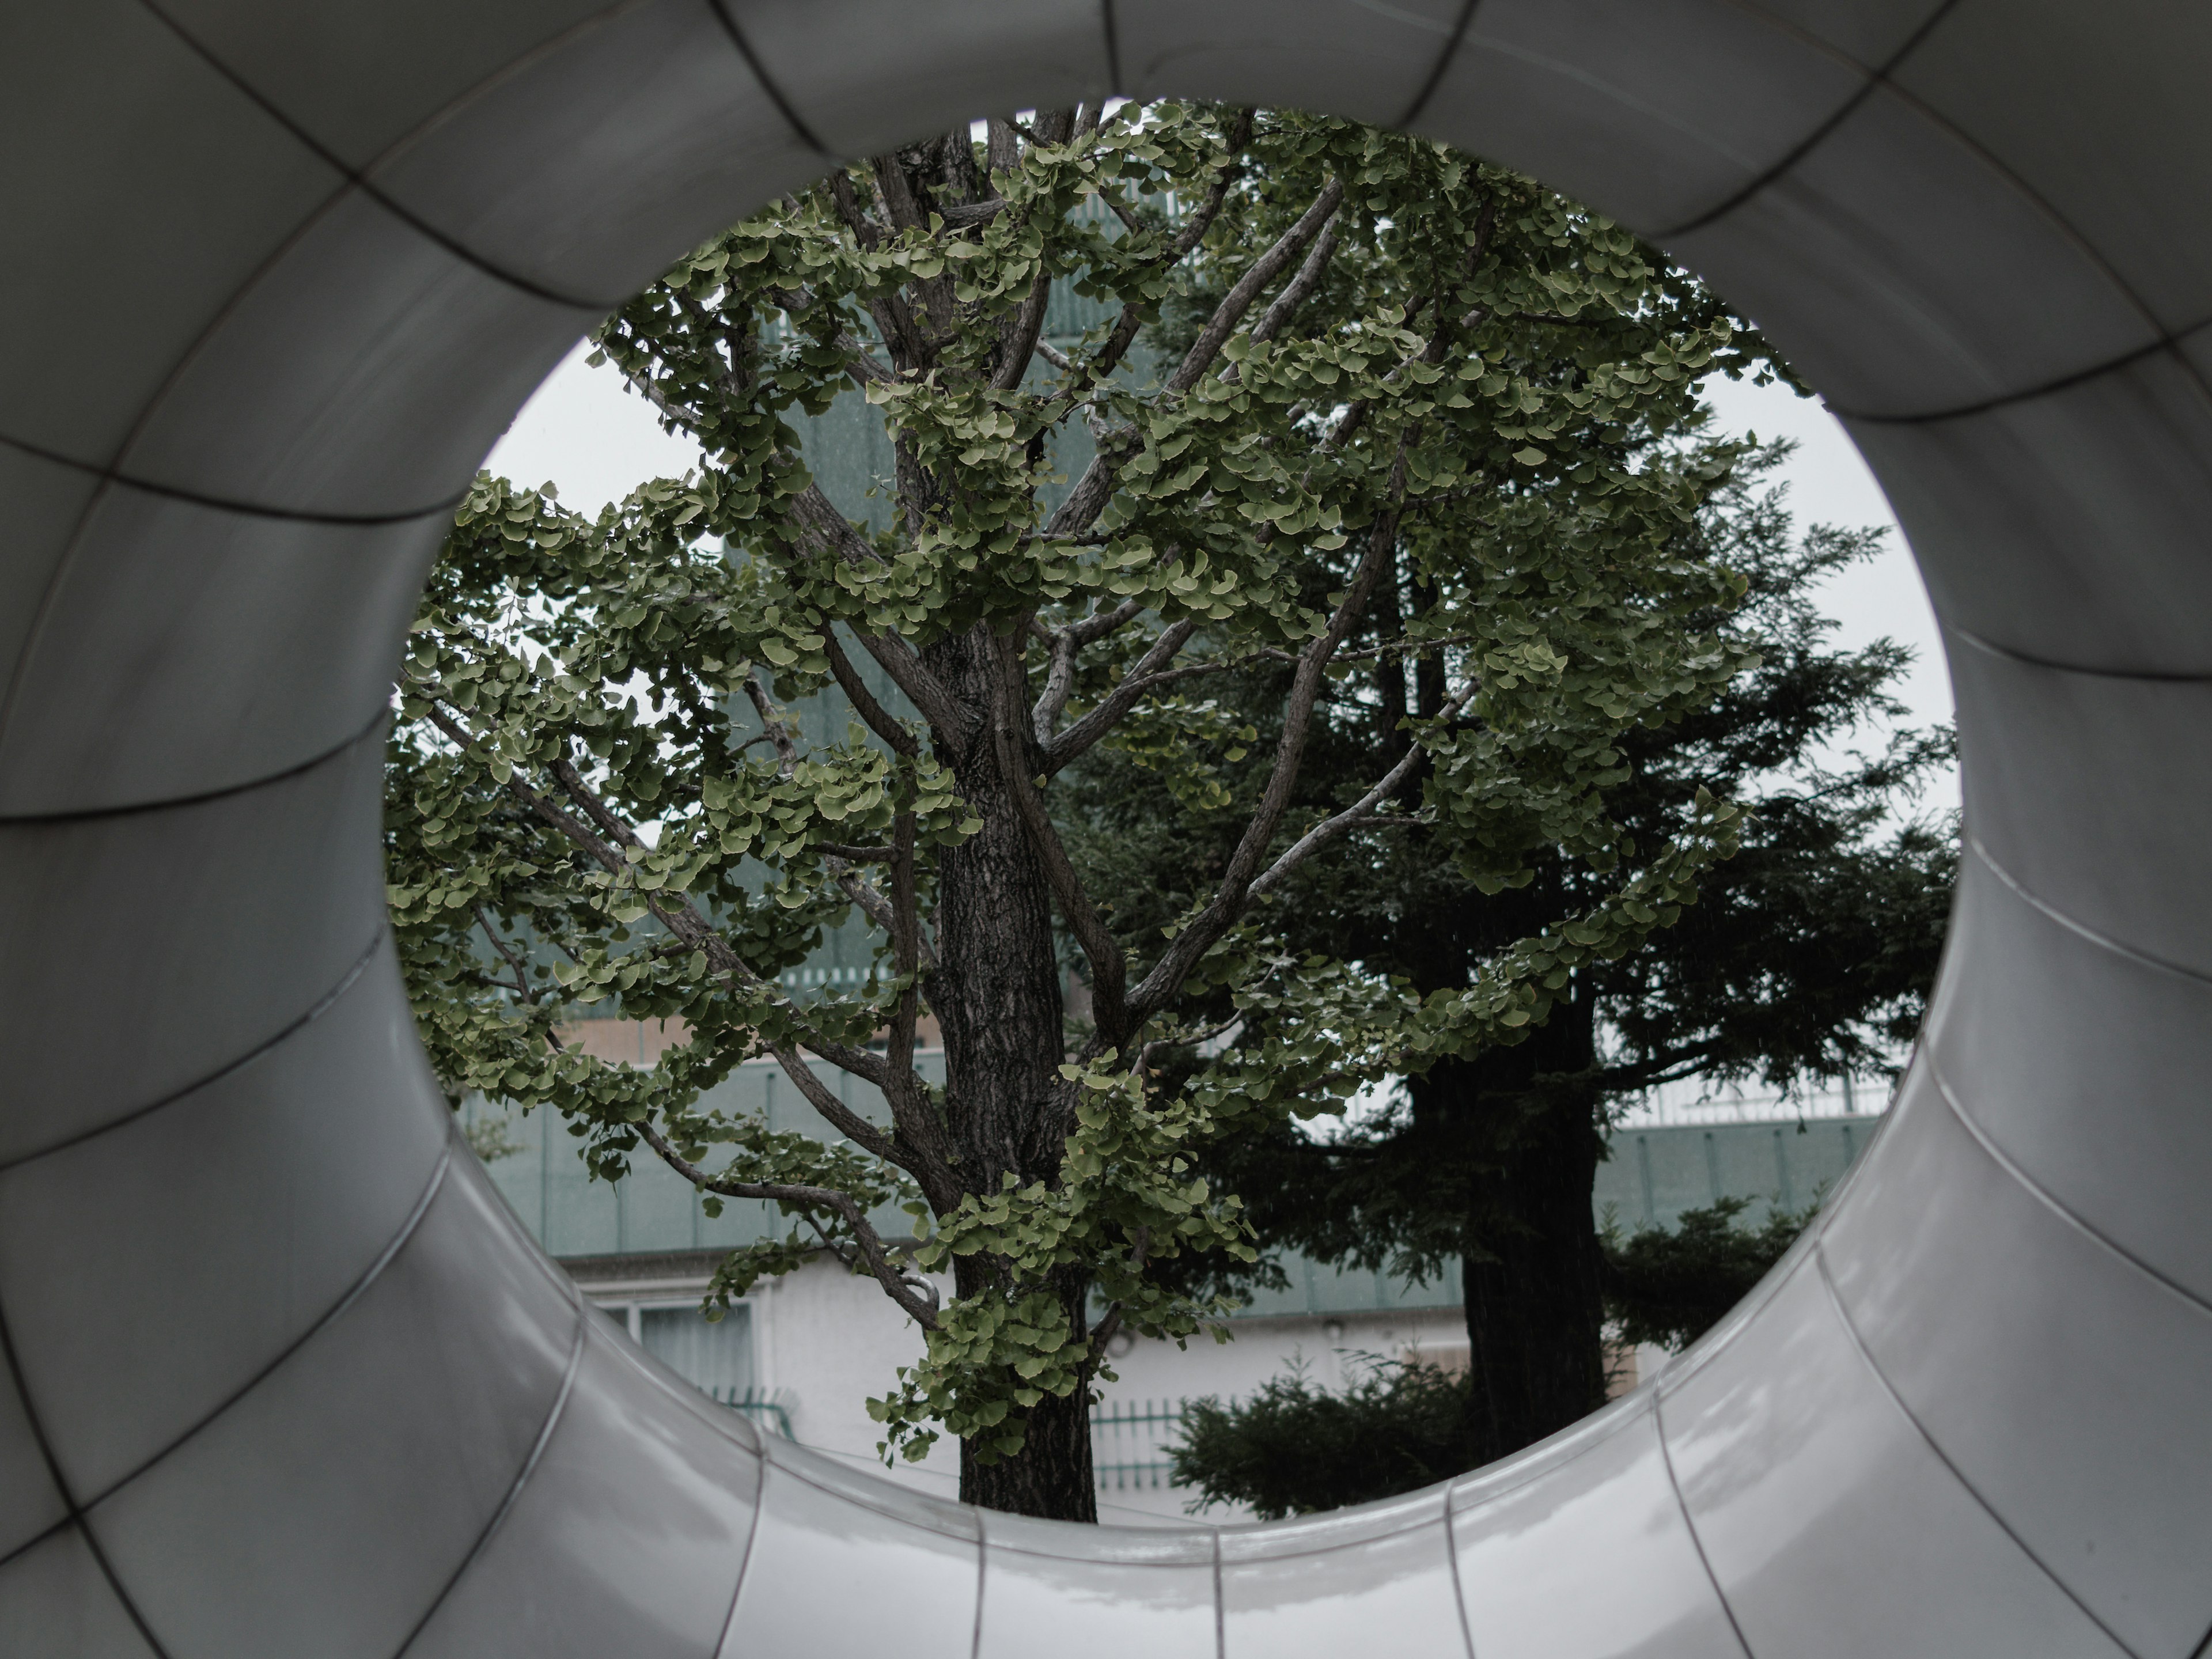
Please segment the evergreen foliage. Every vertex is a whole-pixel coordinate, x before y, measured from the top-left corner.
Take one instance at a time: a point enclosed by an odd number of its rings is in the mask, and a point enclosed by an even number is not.
[[[1303,1367],[1264,1383],[1249,1401],[1230,1404],[1211,1396],[1185,1403],[1180,1442],[1170,1452],[1174,1482],[1201,1494],[1194,1507],[1216,1503],[1247,1504],[1260,1519],[1272,1520],[1378,1499],[1434,1484],[1465,1468],[1467,1391],[1464,1378],[1430,1364],[1352,1356],[1363,1373],[1340,1392],[1320,1387]]]
[[[1263,1520],[1322,1511],[1415,1491],[1479,1466],[1484,1444],[1470,1376],[1415,1359],[1395,1361],[1352,1354],[1362,1374],[1340,1392],[1317,1385],[1303,1364],[1261,1386],[1248,1401],[1228,1402],[1210,1396],[1185,1405],[1180,1443],[1170,1449],[1175,1481],[1197,1492],[1193,1507],[1242,1503]],[[1619,1341],[1680,1350],[1717,1322],[1783,1255],[1813,1212],[1776,1209],[1755,1229],[1737,1224],[1749,1200],[1730,1197],[1712,1206],[1685,1212],[1674,1230],[1647,1226],[1626,1237],[1610,1227],[1605,1232],[1607,1309]]]
[[[1740,1225],[1738,1218],[1751,1204],[1745,1197],[1728,1197],[1712,1206],[1683,1212],[1673,1230],[1647,1225],[1625,1236],[1613,1224],[1604,1231],[1607,1308],[1620,1342],[1679,1351],[1718,1322],[1781,1258],[1812,1218],[1815,1206],[1794,1211],[1776,1206],[1756,1228]]]
[[[1704,874],[1698,905],[1627,952],[1598,952],[1577,963],[1525,1042],[1430,1056],[1369,1116],[1317,1131],[1296,1119],[1249,1126],[1214,1143],[1206,1167],[1240,1196],[1263,1244],[1426,1279],[1461,1263],[1481,1425],[1468,1442],[1467,1468],[1502,1456],[1570,1423],[1601,1401],[1607,1267],[1590,1206],[1605,1129],[1623,1103],[1654,1085],[1689,1077],[1757,1078],[1774,1086],[1885,1068],[1916,1029],[1941,951],[1955,858],[1955,822],[1911,815],[1917,789],[1953,752],[1949,731],[1881,730],[1904,713],[1891,691],[1910,656],[1893,641],[1838,650],[1816,600],[1821,583],[1873,554],[1877,535],[1820,526],[1799,533],[1783,495],[1763,482],[1784,450],[1745,454],[1702,500],[1693,538],[1746,581],[1741,602],[1694,618],[1749,665],[1709,701],[1623,734],[1624,776],[1605,796],[1624,841],[1651,836],[1706,788],[1747,806],[1735,855]],[[1449,996],[1524,938],[1571,927],[1587,902],[1592,872],[1546,850],[1531,854],[1525,881],[1495,891],[1468,878],[1454,845],[1413,820],[1378,830],[1351,856],[1301,871],[1280,923],[1285,943],[1389,974],[1430,998]],[[1139,896],[1216,866],[1220,833],[1109,754],[1085,769],[1079,854],[1099,883]],[[1374,787],[1393,725],[1433,705],[1435,677],[1382,665],[1310,752],[1301,785],[1320,803],[1340,803]],[[1267,1282],[1267,1269],[1216,1255],[1180,1264],[1217,1291]],[[1257,678],[1240,692],[1264,740],[1271,687]],[[1691,1303],[1724,1307],[1748,1280],[1724,1273]]]

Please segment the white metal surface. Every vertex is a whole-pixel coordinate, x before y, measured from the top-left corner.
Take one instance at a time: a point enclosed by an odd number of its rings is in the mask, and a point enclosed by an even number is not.
[[[0,1648],[13,1656],[751,1656],[1121,1651],[1600,1656],[2193,1655],[2212,1624],[2212,1434],[2207,1433],[2212,886],[2205,878],[2212,526],[2212,10],[2170,0],[20,0],[0,15],[0,1001],[46,1041],[11,1058],[0,1139]],[[621,289],[844,149],[890,143],[978,112],[1114,90],[1298,100],[1415,126],[1532,170],[1677,249],[1751,313],[1837,402],[1896,501],[1953,634],[1972,852],[1930,1038],[1883,1139],[1776,1278],[1661,1382],[1548,1446],[1438,1492],[1285,1528],[1140,1535],[975,1517],[757,1437],[593,1322],[441,1133],[378,928],[376,684],[437,520],[524,395]]]

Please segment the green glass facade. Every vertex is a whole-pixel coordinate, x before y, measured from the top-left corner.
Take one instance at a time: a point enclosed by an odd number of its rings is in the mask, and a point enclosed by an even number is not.
[[[1683,1212],[1733,1195],[1752,1200],[1744,1219],[1756,1224],[1775,1207],[1801,1208],[1833,1188],[1868,1143],[1880,1119],[1856,1118],[1624,1130],[1613,1136],[1610,1158],[1600,1167],[1594,1202],[1597,1216],[1630,1231],[1646,1224],[1673,1226]],[[617,1184],[592,1182],[558,1122],[543,1111],[511,1121],[506,1133],[521,1149],[490,1165],[493,1180],[529,1231],[553,1256],[569,1260],[648,1255],[677,1256],[721,1250],[789,1228],[766,1204],[731,1200],[718,1218],[707,1218],[688,1182],[648,1158]],[[1298,1256],[1286,1262],[1290,1289],[1256,1294],[1241,1317],[1274,1317],[1458,1305],[1461,1287],[1455,1266],[1439,1281],[1419,1285],[1387,1273],[1343,1268]],[[772,1127],[819,1133],[821,1121],[772,1061],[744,1065],[708,1097],[726,1109],[764,1112]],[[819,1062],[816,1074],[848,1104],[880,1121],[883,1104],[872,1087]],[[943,1081],[942,1051],[922,1051],[916,1063],[931,1082]],[[886,1226],[903,1226],[904,1218],[895,1212],[878,1218]]]

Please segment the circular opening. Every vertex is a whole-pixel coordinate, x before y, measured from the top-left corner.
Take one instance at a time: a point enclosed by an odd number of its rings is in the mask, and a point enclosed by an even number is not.
[[[1355,1637],[1500,1651],[1620,1651],[1650,1638],[1763,1653],[1843,1629],[1856,1649],[2191,1651],[2203,1634],[2201,1401],[2207,1297],[2196,1080],[2206,1072],[2201,730],[2206,258],[2161,204],[2203,194],[2195,20],[1853,6],[1279,8],[1116,3],[998,10],[640,4],[589,16],[74,11],[6,58],[22,197],[3,278],[21,317],[0,368],[0,474],[14,508],[0,806],[7,1006],[61,1040],[24,1055],[0,1144],[0,1317],[6,1345],[0,1596],[29,1595],[33,1625],[158,1652],[496,1650],[527,1626],[576,1651],[631,1650],[646,1628],[682,1650],[864,1644],[936,1631],[973,1653],[1084,1610],[1115,1640],[1337,1646]],[[1495,1473],[1362,1514],[1194,1542],[1067,1534],[901,1497],[696,1404],[586,1317],[453,1143],[409,1030],[375,855],[384,689],[423,572],[477,458],[577,335],[684,246],[823,166],[995,106],[1069,104],[1112,88],[1338,110],[1506,158],[1665,245],[1753,313],[1841,413],[1911,531],[1949,647],[1966,751],[1966,847],[1944,980],[1898,1111],[1817,1238],[1656,1394]],[[860,1556],[902,1573],[899,1595],[854,1596],[845,1567]],[[160,272],[112,253],[126,232],[167,252]]]

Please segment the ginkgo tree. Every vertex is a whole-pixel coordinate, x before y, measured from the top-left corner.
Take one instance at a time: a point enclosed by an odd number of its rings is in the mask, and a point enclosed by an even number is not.
[[[1194,1173],[1194,1152],[1255,1117],[1328,1112],[1370,1080],[1519,1037],[1577,970],[1671,923],[1735,835],[1735,808],[1702,795],[1658,841],[1629,838],[1606,808],[1627,772],[1620,738],[1701,705],[1747,665],[1741,649],[1689,626],[1741,591],[1690,531],[1740,450],[1700,435],[1697,379],[1766,368],[1763,346],[1719,301],[1627,233],[1530,181],[1421,139],[1303,114],[1155,102],[990,119],[837,171],[703,245],[603,325],[597,347],[705,459],[586,520],[542,490],[480,477],[423,599],[398,685],[387,833],[392,912],[420,1026],[447,1087],[559,1112],[601,1177],[659,1158],[718,1203],[765,1200],[792,1227],[721,1264],[713,1303],[827,1249],[872,1277],[921,1330],[924,1352],[870,1403],[891,1456],[958,1436],[964,1498],[994,1507],[1076,1519],[1095,1515],[1086,1411],[1115,1331],[1184,1340],[1226,1311],[1155,1269],[1186,1251],[1251,1252],[1237,1200]],[[1269,924],[1285,877],[1310,859],[1352,856],[1409,816],[1431,823],[1486,888],[1524,882],[1537,848],[1603,876],[1582,914],[1499,951],[1466,985],[1424,997],[1354,963],[1285,950]],[[1054,781],[1110,749],[1243,826],[1172,923],[1132,936],[1079,877],[1055,824]],[[1447,682],[1432,714],[1396,723],[1397,757],[1359,797],[1315,804],[1296,788],[1309,738],[1372,695],[1380,661]],[[861,396],[890,440],[884,511],[829,495],[807,468],[796,422]],[[604,1063],[562,1045],[562,1019],[592,1003],[689,1032],[650,1069]],[[821,1118],[819,1135],[781,1132],[702,1099],[736,1065],[771,1056]],[[859,918],[877,941],[866,983],[799,992],[784,980],[829,930]],[[1208,681],[1259,663],[1278,666],[1283,701],[1267,750]],[[1054,283],[1107,317],[1079,341],[1043,335]],[[793,705],[833,685],[852,714],[842,733],[803,732]],[[914,1059],[924,1016],[943,1033],[944,1083],[925,1082]],[[817,1065],[871,1085],[883,1111],[849,1109]]]

